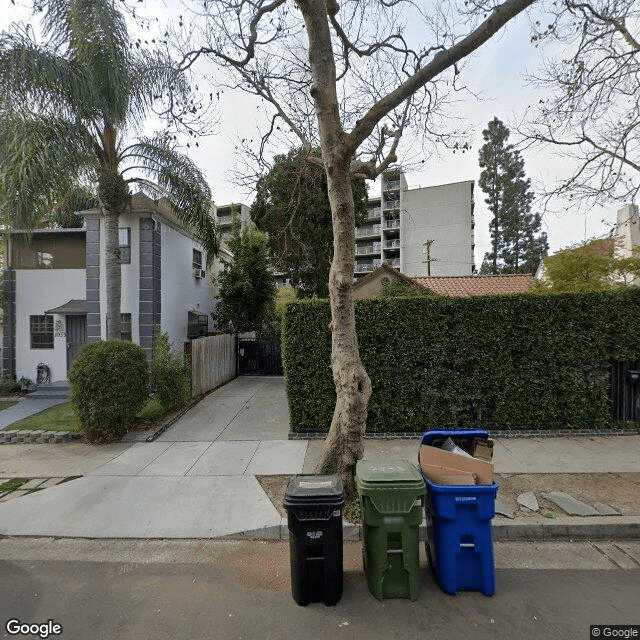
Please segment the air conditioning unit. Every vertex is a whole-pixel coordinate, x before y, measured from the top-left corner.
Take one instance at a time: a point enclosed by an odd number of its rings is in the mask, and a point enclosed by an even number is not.
[[[197,279],[204,277],[204,271],[198,268],[193,268],[193,277]]]

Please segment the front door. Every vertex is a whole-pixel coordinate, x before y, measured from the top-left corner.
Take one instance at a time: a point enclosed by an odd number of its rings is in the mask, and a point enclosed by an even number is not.
[[[86,315],[66,315],[66,322],[67,356],[67,371],[71,368],[81,347],[86,343]]]

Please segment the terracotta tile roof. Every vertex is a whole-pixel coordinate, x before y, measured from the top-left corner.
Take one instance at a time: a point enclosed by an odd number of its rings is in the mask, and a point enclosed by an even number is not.
[[[523,293],[530,290],[534,281],[532,274],[515,274],[511,275],[486,275],[464,276],[442,276],[418,277],[412,278],[422,286],[437,294],[454,297],[462,297],[506,294]]]

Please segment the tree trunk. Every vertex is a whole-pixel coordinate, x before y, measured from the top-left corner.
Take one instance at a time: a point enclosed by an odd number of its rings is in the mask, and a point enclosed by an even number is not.
[[[326,0],[296,0],[304,16],[309,42],[309,57],[313,78],[312,94],[319,126],[322,156],[327,175],[329,200],[332,212],[333,240],[333,257],[329,277],[329,296],[332,318],[331,322],[332,342],[331,363],[337,398],[332,422],[316,473],[337,472],[342,476],[349,509],[356,497],[355,466],[363,453],[368,403],[371,393],[371,382],[360,360],[355,323],[355,312],[352,286],[355,263],[355,210],[349,171],[353,150],[348,147],[340,119],[336,88],[335,58],[333,53],[327,11],[338,11],[337,3]]]
[[[371,384],[360,358],[355,323],[355,313],[352,287],[355,257],[355,214],[350,181],[347,167],[336,167],[328,166],[327,170],[329,181],[329,197],[333,216],[334,240],[334,254],[329,277],[329,296],[331,311],[332,350],[331,363],[337,398],[333,418],[320,461],[316,469],[319,473],[335,470],[341,475],[348,501],[353,501],[356,495],[355,478],[355,465],[362,456],[364,450],[363,437],[365,432],[369,398],[371,394]]]
[[[121,268],[119,252],[119,213],[103,208],[105,223],[105,270],[106,292],[106,336],[108,340],[121,338]]]

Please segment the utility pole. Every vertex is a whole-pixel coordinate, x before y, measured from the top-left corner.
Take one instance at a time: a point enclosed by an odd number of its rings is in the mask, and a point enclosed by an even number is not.
[[[431,246],[435,241],[434,239],[430,239],[423,243],[423,254],[427,254],[427,259],[422,262],[427,262],[427,272],[428,276],[431,276],[431,263],[438,260],[431,258],[430,253]]]

